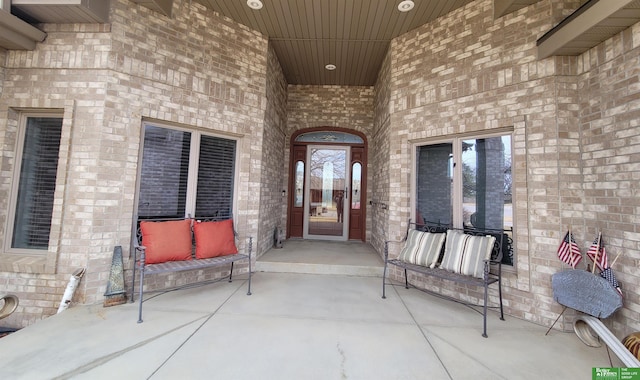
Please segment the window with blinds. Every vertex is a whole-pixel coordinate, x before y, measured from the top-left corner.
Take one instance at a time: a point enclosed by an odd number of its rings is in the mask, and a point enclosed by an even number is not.
[[[11,248],[48,250],[53,208],[62,126],[62,118],[52,117],[27,117],[24,131],[20,162],[17,196],[16,195]]]
[[[190,215],[197,218],[210,217],[221,219],[232,218],[232,211],[235,167],[236,141],[203,134],[197,131],[187,131],[149,124],[145,124],[138,204],[138,218],[145,219],[180,218]]]

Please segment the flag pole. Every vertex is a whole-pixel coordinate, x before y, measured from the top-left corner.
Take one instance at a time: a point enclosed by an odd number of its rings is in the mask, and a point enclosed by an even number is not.
[[[597,242],[596,251],[594,260],[594,264],[592,270],[592,274],[595,274],[595,267],[597,266],[598,258],[600,252],[601,238],[601,232],[599,232]]]
[[[568,227],[569,239],[569,253],[572,261],[573,263],[573,251],[572,236],[571,225],[570,223]],[[575,264],[571,264],[572,268],[575,269]]]
[[[613,261],[609,266],[609,268],[613,267],[613,266],[619,257],[621,256],[622,252],[619,252],[618,254]]]

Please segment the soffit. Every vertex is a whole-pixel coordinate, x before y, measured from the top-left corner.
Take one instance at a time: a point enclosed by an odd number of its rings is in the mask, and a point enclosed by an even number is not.
[[[11,0],[11,12],[28,21],[40,23],[104,23],[108,21],[109,9],[109,0]]]
[[[583,53],[640,21],[640,0],[590,0],[538,40],[538,58],[542,59],[554,55],[562,55],[569,56]]]
[[[471,2],[473,0],[445,0],[415,1],[415,6],[410,12],[400,12],[397,7],[401,0],[324,0],[320,1],[298,0],[264,0],[262,10],[249,9],[245,0],[194,0],[213,10],[267,36],[277,55],[288,83],[295,84],[368,86],[375,84],[379,70],[386,54],[391,39],[429,22]],[[334,64],[337,68],[331,72],[324,68],[328,64]]]
[[[540,0],[494,0],[494,20],[505,15],[526,7],[535,3]]]

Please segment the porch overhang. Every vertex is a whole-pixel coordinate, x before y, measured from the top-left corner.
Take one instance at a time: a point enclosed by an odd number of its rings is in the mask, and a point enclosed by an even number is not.
[[[567,56],[578,55],[586,51],[636,23],[640,20],[640,0],[590,0],[540,38],[537,42],[538,58],[543,59],[555,55],[563,55]]]
[[[46,33],[45,33],[26,22],[8,12],[8,11],[0,9],[0,47],[11,50],[31,50],[35,49],[36,43],[44,41],[46,37]]]

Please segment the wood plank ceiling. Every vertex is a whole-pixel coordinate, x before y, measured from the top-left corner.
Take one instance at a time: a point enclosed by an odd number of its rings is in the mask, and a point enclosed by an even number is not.
[[[415,6],[410,12],[400,12],[398,8],[400,0],[324,0],[320,1],[298,0],[263,0],[263,9],[255,10],[248,7],[246,0],[195,0],[215,11],[268,36],[277,55],[289,84],[369,86],[374,84],[391,39],[418,27],[469,3],[474,0],[445,0],[415,1]],[[324,69],[327,64],[335,65],[336,69],[332,71]]]

